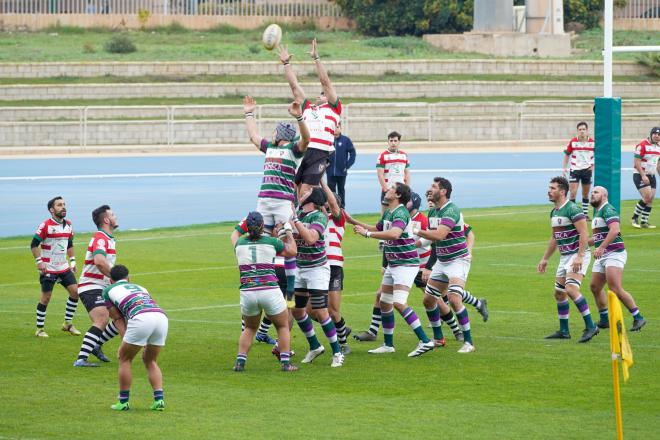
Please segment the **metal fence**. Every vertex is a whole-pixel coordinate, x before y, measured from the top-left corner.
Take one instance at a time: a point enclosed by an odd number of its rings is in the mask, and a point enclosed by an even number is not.
[[[68,146],[119,145],[235,144],[248,142],[240,105],[193,105],[189,106],[101,106],[75,107],[0,107],[0,146]],[[394,130],[404,133],[406,141],[456,141],[480,139],[487,143],[492,140],[561,139],[573,133],[577,122],[583,120],[588,121],[593,130],[593,100],[575,100],[571,101],[539,101],[482,103],[477,102],[421,103],[352,103],[344,106],[342,117],[343,131],[357,142],[382,141],[387,132]],[[623,138],[640,138],[646,135],[650,127],[660,125],[660,99],[624,100],[622,111]],[[284,105],[259,105],[255,113],[260,133],[268,137],[277,121],[290,118]]]
[[[176,0],[0,0],[0,14],[137,14],[141,11],[147,11],[151,14],[178,15],[246,16],[301,17],[337,17],[341,15],[339,7],[328,0]]]
[[[615,8],[614,14],[614,18],[619,19],[656,19],[660,18],[660,0],[627,0],[626,6],[622,8]]]

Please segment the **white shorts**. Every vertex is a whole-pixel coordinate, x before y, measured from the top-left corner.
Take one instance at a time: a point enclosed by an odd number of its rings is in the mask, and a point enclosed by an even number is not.
[[[566,278],[568,273],[573,273],[572,265],[573,261],[577,255],[577,252],[569,255],[562,255],[556,272],[556,278]],[[591,258],[591,254],[588,250],[585,253],[579,273],[582,275],[586,274]]]
[[[123,341],[130,344],[141,346],[149,345],[164,346],[167,337],[168,329],[168,318],[164,313],[156,312],[144,312],[128,320],[126,333],[123,338]]]
[[[443,283],[448,283],[450,279],[458,278],[466,283],[471,265],[471,259],[467,258],[460,258],[449,262],[445,262],[437,261],[432,268],[432,270],[429,278],[435,281],[439,281]]]
[[[627,260],[627,253],[624,249],[622,252],[610,252],[603,255],[600,259],[595,259],[594,263],[592,267],[592,273],[605,273],[607,267],[617,267],[623,269]]]
[[[330,267],[327,263],[323,266],[308,268],[298,267],[295,282],[295,290],[308,289],[328,291],[330,278]]]
[[[419,271],[419,266],[396,266],[395,267],[387,266],[383,275],[382,281],[382,285],[392,286],[393,285],[403,285],[408,287],[412,286]]]
[[[280,289],[278,288],[272,288],[260,290],[240,290],[240,306],[242,315],[247,316],[255,316],[260,314],[262,310],[269,316],[277,315],[287,309],[286,302]]]
[[[259,198],[257,204],[256,210],[263,216],[265,226],[272,227],[278,223],[284,223],[290,220],[294,213],[292,206],[292,202],[288,200],[271,198]]]

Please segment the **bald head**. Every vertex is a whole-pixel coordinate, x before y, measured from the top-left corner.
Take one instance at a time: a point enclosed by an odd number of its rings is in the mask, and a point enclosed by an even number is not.
[[[590,203],[593,207],[597,208],[608,202],[608,192],[606,188],[602,186],[595,186],[592,190],[591,196]]]

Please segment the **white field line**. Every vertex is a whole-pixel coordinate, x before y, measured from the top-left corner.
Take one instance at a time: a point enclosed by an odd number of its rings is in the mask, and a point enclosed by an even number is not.
[[[161,275],[177,273],[198,272],[202,272],[216,270],[226,270],[235,269],[237,266],[216,266],[197,268],[180,269],[135,273],[136,276],[140,276]],[[475,250],[495,249],[521,247],[528,246],[534,246],[546,243],[548,241],[531,242],[506,244],[497,245],[475,246]],[[35,284],[35,281],[23,281],[25,282],[8,283],[0,284],[0,288]],[[382,255],[379,253],[377,254],[371,254],[352,256],[346,256],[345,260],[372,258]],[[627,238],[642,237],[646,236],[659,235],[660,232],[648,232],[650,233],[631,234],[626,236]],[[502,263],[490,263],[491,266],[514,266],[527,267],[526,265],[521,265]],[[626,269],[627,271],[648,272],[660,272],[660,270],[646,269]],[[165,237],[153,237],[154,240],[160,238],[167,239],[172,238],[164,236]],[[0,248],[0,250],[12,249],[10,248]],[[208,235],[206,234],[198,234],[201,235]],[[21,250],[23,247],[19,247]]]
[[[59,175],[23,176],[6,176],[0,177],[0,181],[25,181],[58,180],[98,179],[145,178],[180,177],[232,177],[259,176],[263,175],[263,171],[247,171],[245,172],[174,172],[152,173],[130,173],[96,174]],[[428,173],[445,174],[464,173],[468,174],[511,173],[545,172],[561,172],[562,168],[501,168],[499,169],[416,169],[414,173]],[[351,174],[375,174],[377,170],[352,170]],[[622,171],[632,171],[632,168],[622,168]]]

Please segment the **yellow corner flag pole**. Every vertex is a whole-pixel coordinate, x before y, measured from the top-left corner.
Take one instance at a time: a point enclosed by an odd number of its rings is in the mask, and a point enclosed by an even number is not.
[[[619,355],[621,357],[624,382],[628,381],[628,368],[633,365],[633,361],[632,352],[627,340],[620,303],[614,292],[608,289],[608,299],[610,334],[610,343],[612,362],[613,386],[614,390],[615,412],[617,435],[617,440],[623,440],[622,415],[620,393],[620,386],[618,364]]]

